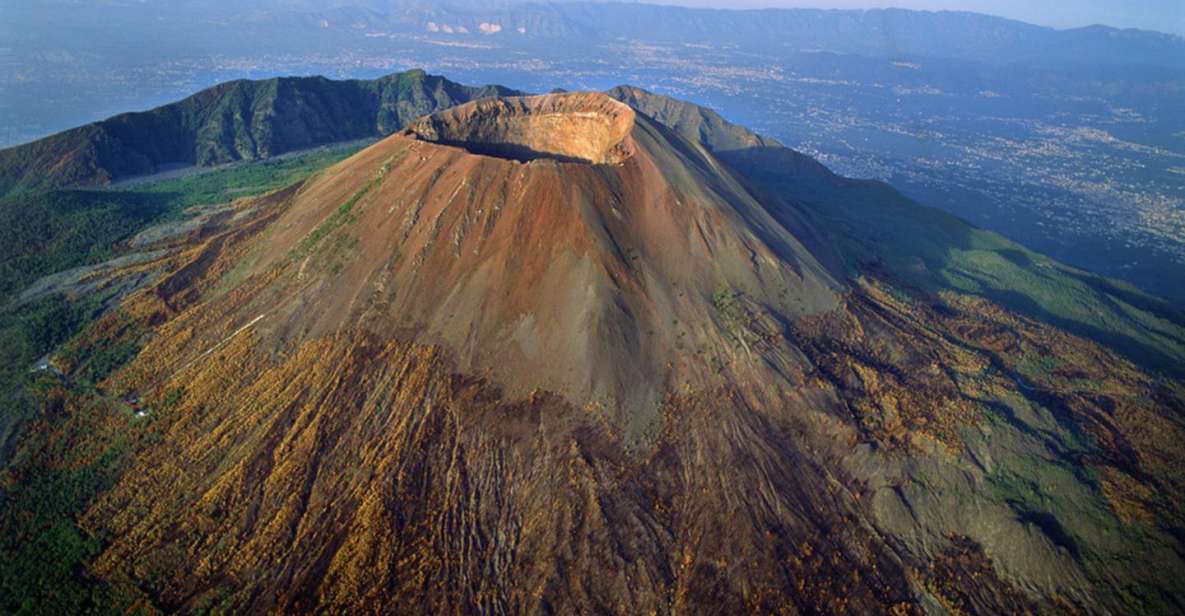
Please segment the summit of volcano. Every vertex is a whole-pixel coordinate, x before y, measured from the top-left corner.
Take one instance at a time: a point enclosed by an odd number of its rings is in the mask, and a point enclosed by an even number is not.
[[[482,98],[425,115],[341,160],[280,189],[211,208],[185,224],[168,223],[132,238],[142,251],[89,274],[87,292],[120,291],[118,304],[46,362],[62,375],[47,401],[44,446],[20,460],[57,460],[63,450],[85,452],[84,466],[119,445],[117,469],[77,517],[80,531],[99,539],[85,575],[167,611],[225,610],[256,613],[931,613],[1122,612],[1185,606],[1180,498],[1185,494],[1185,387],[1164,368],[1185,352],[1185,321],[1162,302],[1065,266],[904,198],[886,185],[837,177],[815,161],[690,104],[623,87],[610,91]],[[134,351],[89,390],[76,383],[114,348]],[[1075,294],[1078,307],[1055,320],[1047,309],[1050,291]]]
[[[815,235],[808,227],[792,231],[774,220],[735,175],[706,150],[603,94],[557,94],[482,100],[430,115],[302,185],[255,249],[258,257],[247,270],[256,277],[280,267],[283,274],[217,305],[224,323],[210,335],[264,315],[253,328],[274,345],[349,331],[404,332],[417,341],[450,349],[462,371],[490,375],[514,397],[545,388],[578,405],[594,403],[616,410],[633,427],[654,424],[659,402],[668,392],[732,382],[802,380],[801,354],[789,343],[762,339],[787,320],[836,308],[841,286],[807,245]],[[210,341],[199,337],[190,342],[192,353]]]

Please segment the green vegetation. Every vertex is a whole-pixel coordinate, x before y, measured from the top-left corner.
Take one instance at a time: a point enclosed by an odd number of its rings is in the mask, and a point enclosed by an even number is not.
[[[163,180],[134,186],[129,190],[133,193],[164,196],[167,200],[165,204],[170,211],[180,211],[191,206],[224,203],[234,199],[261,194],[293,183],[346,158],[360,150],[362,145],[337,146],[272,160],[235,164],[219,169],[175,179]],[[123,192],[111,190],[105,193]]]
[[[222,203],[241,197],[257,195],[288,185],[357,151],[357,146],[318,151],[274,161],[238,165],[188,177],[143,184],[127,190],[63,190],[10,197],[0,200],[0,306],[7,304],[6,298],[40,277],[74,267],[102,262],[117,255],[120,243],[152,223],[185,216],[186,209],[193,206]]]
[[[357,151],[356,146],[307,153],[277,161],[233,166],[199,175],[137,186],[135,190],[57,191],[0,199],[0,405],[0,435],[8,434],[16,422],[32,413],[20,392],[31,364],[76,334],[99,312],[102,303],[97,297],[72,302],[58,295],[18,306],[15,300],[21,289],[41,277],[61,270],[102,262],[120,254],[122,242],[153,223],[185,216],[188,207],[225,202],[235,198],[260,194],[288,185]],[[95,381],[134,354],[136,349],[114,343],[92,359],[83,378]]]
[[[309,256],[322,240],[343,226],[355,222],[354,208],[357,204],[367,193],[380,184],[393,163],[395,159],[388,159],[374,178],[359,189],[298,243],[289,256],[290,260],[299,260]],[[333,247],[344,250],[353,246],[353,242],[347,239],[339,238]]]
[[[86,191],[56,191],[36,195],[10,198],[0,201],[0,299],[9,296],[40,277],[77,266],[104,261],[116,255],[118,243],[159,216],[165,205],[148,194]]]
[[[129,318],[115,335],[85,349],[65,343],[76,355],[68,360],[81,366],[69,380],[49,370],[28,372],[28,361],[15,365],[4,362],[4,420],[10,430],[21,430],[19,445],[0,473],[6,493],[0,509],[0,603],[0,612],[21,614],[128,613],[138,596],[87,579],[82,567],[98,554],[102,543],[79,527],[76,519],[92,499],[118,476],[134,430],[127,423],[129,411],[121,402],[102,395],[93,385],[134,357],[138,337]],[[72,330],[82,330],[106,297],[90,297],[74,303],[57,295],[0,316],[0,321],[9,321],[1,334],[24,345],[5,351],[23,360],[46,348],[58,347]]]
[[[1054,356],[1038,355],[1025,354],[1021,359],[1016,366],[1017,371],[1021,374],[1030,379],[1044,379],[1050,374],[1058,370],[1064,365],[1064,361]]]
[[[80,185],[97,186],[111,180],[152,173],[160,164],[182,161],[204,166],[259,159],[332,143],[386,136],[419,116],[481,97],[512,92],[498,87],[467,87],[416,69],[371,80],[336,81],[320,77],[287,77],[256,81],[240,80],[220,84],[183,100],[144,112],[124,114],[0,151],[0,195]]]
[[[73,302],[61,296],[51,296],[14,310],[0,312],[0,444],[11,441],[9,437],[19,430],[25,419],[35,415],[39,402],[37,393],[29,388],[35,377],[30,371],[36,361],[51,350],[64,343],[92,319],[98,306],[95,299]],[[7,457],[7,451],[0,445],[0,468]]]
[[[356,192],[299,242],[297,246],[293,249],[290,258],[294,260],[299,260],[308,256],[321,241],[332,232],[345,225],[354,221],[354,217],[352,211],[357,202],[369,191],[371,184],[368,184]]]
[[[179,387],[169,390],[166,394],[162,402],[162,406],[167,409],[170,409],[177,405],[182,399],[184,395],[184,389]]]
[[[713,305],[716,310],[721,313],[731,313],[739,308],[739,301],[742,295],[738,292],[728,288],[722,288],[713,295]]]
[[[108,434],[111,415],[126,414],[115,403],[77,389],[73,392],[86,406],[74,410],[51,406],[47,417],[37,422],[36,430],[26,438],[13,462],[5,470],[5,502],[0,511],[0,596],[0,612],[15,614],[126,614],[138,597],[87,578],[81,566],[99,553],[101,542],[81,529],[74,519],[92,498],[113,481],[129,448],[125,431]],[[52,376],[44,376],[34,384],[45,395],[48,390],[61,387]],[[63,398],[52,396],[59,405]]]
[[[72,366],[76,366],[71,377],[78,382],[96,385],[134,358],[140,349],[140,340],[143,333],[139,325],[123,313],[119,311],[118,327],[108,336],[103,337],[94,343],[82,344],[67,344],[63,354]]]
[[[1185,369],[1185,314],[1165,302],[1127,285],[1063,265],[996,234],[977,228],[949,214],[917,204],[881,182],[840,179],[800,154],[778,148],[721,155],[771,192],[801,206],[801,211],[826,233],[826,249],[832,249],[854,271],[869,269],[884,273],[908,285],[930,292],[950,289],[983,297],[1018,313],[1102,343],[1147,368],[1180,375]],[[771,212],[791,225],[797,224],[794,211],[775,209]]]
[[[135,597],[85,578],[82,566],[98,553],[101,542],[80,529],[75,520],[91,499],[117,476],[129,443],[123,435],[132,429],[125,425],[115,437],[93,438],[97,431],[107,429],[129,413],[120,401],[105,399],[92,387],[136,355],[140,336],[130,320],[98,344],[83,348],[67,344],[101,313],[108,297],[92,295],[76,298],[52,295],[19,305],[16,300],[21,290],[42,276],[111,259],[121,254],[125,240],[152,224],[189,215],[186,209],[264,193],[290,184],[357,151],[357,146],[308,153],[270,162],[237,165],[188,177],[149,183],[122,190],[62,190],[0,198],[0,444],[10,443],[0,454],[0,614],[127,613]],[[73,385],[64,383],[50,371],[30,371],[37,359],[64,345],[75,370]],[[47,403],[47,391],[62,386],[91,403],[84,409],[67,411]],[[165,396],[165,407],[177,404],[184,392],[175,389]]]

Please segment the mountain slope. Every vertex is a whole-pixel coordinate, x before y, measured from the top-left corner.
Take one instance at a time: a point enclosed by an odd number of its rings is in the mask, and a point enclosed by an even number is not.
[[[931,291],[949,289],[979,295],[1035,320],[1051,323],[1115,349],[1146,368],[1178,377],[1185,375],[1185,314],[1169,303],[1124,283],[1068,266],[1026,248],[995,233],[979,229],[947,213],[915,203],[883,183],[842,178],[788,150],[758,149],[726,153],[721,157],[743,171],[753,184],[797,206],[787,215],[792,219],[804,208],[813,218],[843,227],[831,239],[843,244],[851,265],[874,266],[892,274],[900,282]]]
[[[491,374],[514,397],[545,387],[578,405],[599,403],[633,432],[655,423],[657,403],[669,384],[786,379],[801,371],[794,348],[766,348],[767,358],[711,371],[684,356],[692,352],[719,356],[735,342],[716,304],[743,292],[755,308],[787,318],[827,311],[838,305],[840,285],[795,234],[777,222],[708,153],[602,94],[495,99],[443,111],[372,147],[303,186],[243,274],[251,279],[283,267],[295,273],[220,309],[228,322],[245,323],[265,314],[252,328],[280,344],[352,330],[417,332],[415,339],[456,349],[462,371]]]
[[[162,165],[184,163],[206,166],[242,160],[255,160],[314,146],[389,134],[421,115],[480,97],[512,93],[496,86],[469,87],[415,70],[366,81],[334,81],[319,77],[305,78],[286,77],[260,81],[241,80],[223,83],[178,102],[144,112],[128,113],[0,151],[0,195],[18,189],[34,189],[78,185],[101,185],[123,177],[153,173]]]
[[[117,478],[89,504],[80,524],[104,543],[86,571],[166,610],[439,612],[840,612],[1173,611],[1185,605],[1180,547],[1185,392],[1179,382],[1155,377],[1106,348],[950,285],[911,285],[900,244],[874,242],[806,194],[853,197],[809,159],[750,160],[685,139],[707,115],[680,111],[681,127],[667,127],[599,93],[484,100],[436,113],[293,187],[237,203],[184,238],[160,239],[156,260],[134,266],[160,275],[57,355],[66,375],[87,372],[93,348],[127,344],[139,353],[101,385],[113,400],[137,399],[147,414],[137,420],[115,402],[89,415],[131,441]],[[873,189],[866,198],[901,216],[921,214]],[[76,429],[46,441],[88,440]],[[880,264],[865,251],[886,250]]]
[[[1185,608],[1183,547],[1185,387],[1067,329],[1033,306],[1050,306],[1074,272],[904,199],[882,184],[839,179],[816,162],[685,104],[622,87],[632,107],[595,93],[487,99],[440,111],[308,178],[272,193],[227,204],[199,222],[141,233],[140,258],[108,267],[97,292],[133,277],[147,282],[52,357],[61,378],[44,377],[45,412],[5,475],[13,510],[0,509],[3,530],[46,517],[40,504],[50,479],[86,493],[73,528],[88,579],[110,591],[121,611],[148,604],[166,611],[433,613],[1173,613]],[[1105,289],[1092,278],[1073,299],[1095,322],[1130,328],[1154,316],[1165,317],[1163,350],[1179,353],[1171,319],[1154,300]],[[131,360],[112,373],[113,351]]]
[[[752,148],[781,146],[777,141],[757,134],[743,127],[728,122],[712,110],[664,96],[657,96],[638,88],[627,86],[619,86],[606,91],[607,95],[632,107],[661,124],[668,127],[690,142],[700,144],[716,153]]]
[[[800,226],[804,215],[827,236],[817,243],[833,246],[853,272],[872,266],[904,283],[931,291],[949,288],[977,295],[1034,319],[1052,323],[1113,348],[1150,369],[1180,376],[1185,373],[1185,314],[1168,303],[1125,284],[1058,263],[997,234],[977,228],[949,214],[917,204],[882,182],[842,178],[811,158],[727,122],[695,105],[635,88],[616,88],[607,93],[694,140],[700,135],[712,136],[698,139],[765,196],[772,214],[784,224]]]

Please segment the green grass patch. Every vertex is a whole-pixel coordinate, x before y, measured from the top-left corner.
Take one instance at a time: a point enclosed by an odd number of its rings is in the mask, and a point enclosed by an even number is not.
[[[329,148],[277,159],[234,164],[226,167],[189,176],[136,185],[130,189],[134,193],[165,196],[171,208],[186,208],[197,205],[224,203],[238,198],[258,195],[289,185],[342,160],[360,150],[363,146],[354,145],[335,148]]]
[[[396,159],[387,159],[376,176],[356,191],[324,220],[310,232],[293,248],[288,257],[291,261],[298,261],[309,256],[325,238],[342,227],[355,221],[354,208],[363,197],[380,184]],[[344,240],[347,245],[349,240]]]
[[[1016,364],[1016,370],[1031,380],[1043,380],[1051,375],[1063,367],[1065,362],[1057,357],[1049,355],[1039,355],[1026,352]]]
[[[88,385],[98,382],[136,356],[140,336],[132,324],[94,345],[68,347],[69,360],[78,366],[76,391],[89,391],[94,403],[79,414],[45,417],[45,393],[57,380],[51,374],[30,371],[37,359],[72,340],[99,315],[104,297],[90,296],[74,300],[56,294],[16,307],[14,301],[20,291],[40,277],[71,268],[103,262],[124,253],[124,241],[152,224],[186,216],[187,208],[265,193],[290,184],[357,151],[358,146],[309,153],[272,162],[241,164],[188,177],[110,190],[60,190],[14,195],[0,199],[0,443],[18,443],[17,448],[0,449],[0,469],[4,482],[0,512],[0,613],[23,614],[125,613],[133,598],[85,577],[82,566],[97,554],[101,544],[78,527],[75,520],[91,499],[115,477],[129,444],[123,438],[108,442],[92,438],[93,428],[104,424],[104,413],[128,413],[123,403],[100,398]],[[177,404],[184,393],[177,389],[166,394],[165,407]],[[45,432],[67,430],[69,437],[47,440]]]

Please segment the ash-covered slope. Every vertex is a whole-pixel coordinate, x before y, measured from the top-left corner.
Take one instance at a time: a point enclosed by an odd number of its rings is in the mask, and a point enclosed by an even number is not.
[[[102,385],[115,396],[141,398],[151,416],[118,480],[91,505],[82,524],[105,542],[88,573],[171,611],[446,613],[873,613],[1175,610],[1185,605],[1180,544],[1185,394],[1180,382],[1151,375],[1108,349],[955,288],[918,287],[864,257],[862,237],[811,202],[778,195],[779,182],[722,162],[710,149],[672,129],[601,93],[483,100],[427,117],[296,186],[233,206],[148,264],[162,275],[72,345],[142,344],[136,359]],[[810,174],[798,174],[793,195],[834,194]]]
[[[776,332],[786,320],[832,310],[839,304],[841,287],[799,237],[811,238],[780,225],[710,153],[601,93],[482,100],[433,115],[334,167],[300,188],[260,245],[246,273],[259,275],[283,267],[286,274],[234,302],[220,302],[225,322],[202,333],[212,336],[255,319],[253,329],[276,346],[346,331],[413,332],[415,340],[452,349],[462,371],[490,375],[515,398],[541,388],[561,395],[574,404],[601,404],[632,429],[655,426],[662,397],[671,390],[733,382],[788,383],[802,380],[801,354],[786,340],[773,345],[731,320],[759,319],[761,331]],[[217,342],[202,335],[192,340],[191,354]],[[739,314],[722,314],[723,303]]]
[[[762,193],[762,200],[772,214],[784,223],[797,225],[804,213],[844,262],[843,268],[852,275],[872,267],[895,278],[898,283],[933,291],[951,289],[985,298],[1036,321],[1050,323],[1114,349],[1147,369],[1185,378],[1185,313],[1165,301],[1118,281],[1059,263],[998,234],[978,228],[950,214],[912,201],[885,183],[871,180],[854,180],[834,174],[817,160],[728,122],[710,110],[694,104],[623,85],[606,92],[690,140],[701,143],[743,177],[747,186]]]
[[[672,98],[651,93],[639,88],[628,86],[619,86],[606,91],[607,96],[625,103],[651,119],[671,129],[689,141],[700,144],[717,154],[722,152],[780,146],[777,141],[757,134],[743,127],[730,123],[710,109]]]

